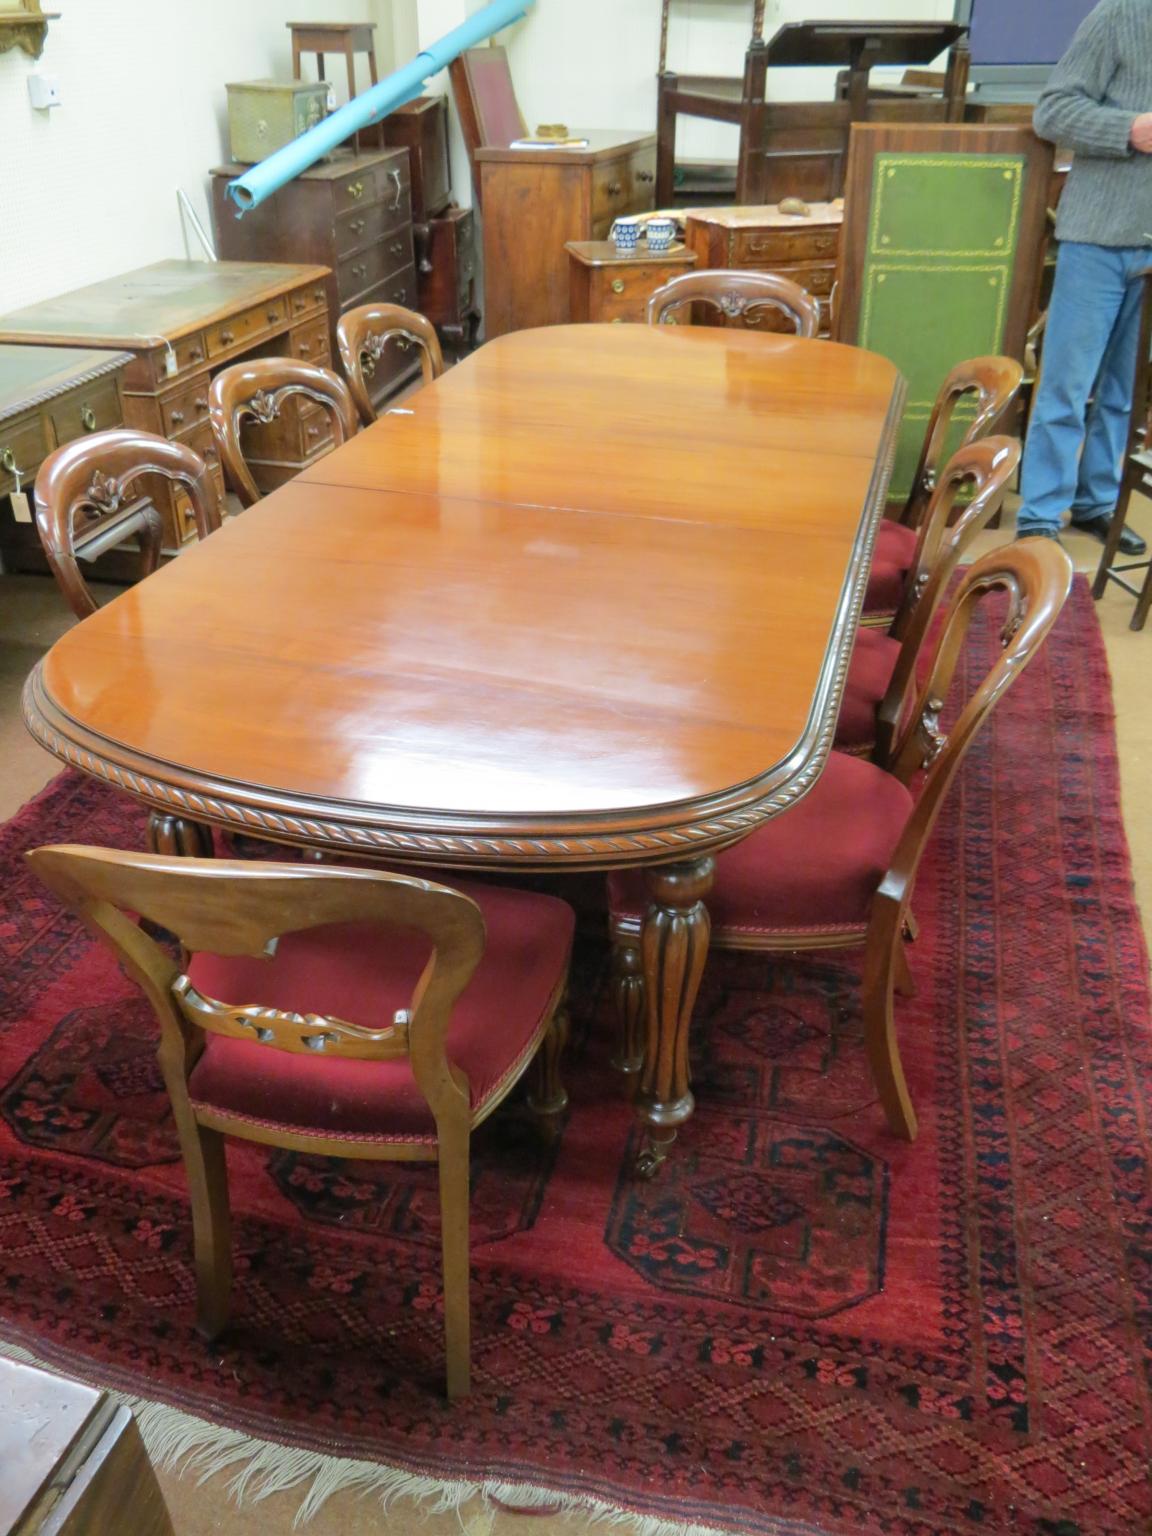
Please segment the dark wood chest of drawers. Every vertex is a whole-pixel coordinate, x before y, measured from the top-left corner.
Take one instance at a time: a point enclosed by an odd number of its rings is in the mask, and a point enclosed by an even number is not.
[[[685,210],[686,229],[685,244],[697,254],[698,269],[727,268],[771,271],[798,282],[820,302],[822,336],[830,335],[831,305],[843,218],[842,203],[812,203],[808,216],[781,214],[777,205]],[[783,319],[776,321],[762,311],[764,328],[783,326]]]
[[[306,356],[309,361],[326,364],[338,355],[335,332],[338,317],[346,310],[372,301],[416,306],[418,291],[413,244],[411,181],[408,150],[399,147],[358,155],[342,151],[304,173],[238,220],[235,207],[226,196],[226,185],[245,168],[234,165],[213,170],[213,214],[219,255],[233,260],[319,263],[331,269],[326,281],[328,319],[326,357],[319,356],[314,346]],[[372,384],[374,399],[381,401],[419,368],[412,354],[396,354],[378,366]]]
[[[459,353],[471,350],[475,343],[480,316],[476,300],[475,216],[471,209],[450,208],[440,216],[430,220],[427,270],[420,270],[420,311],[435,325],[447,350]]]
[[[488,339],[518,329],[566,323],[569,311],[569,261],[565,242],[606,239],[616,217],[654,208],[656,137],[631,132],[589,131],[587,149],[482,147],[476,151],[483,211],[485,328]]]
[[[39,465],[54,449],[85,434],[124,425],[122,386],[130,356],[125,353],[52,347],[0,346],[0,557],[6,570],[46,570],[28,499]]]

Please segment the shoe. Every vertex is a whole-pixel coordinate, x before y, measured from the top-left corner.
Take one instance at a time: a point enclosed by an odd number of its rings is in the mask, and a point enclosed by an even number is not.
[[[1131,528],[1126,526],[1120,536],[1118,551],[1124,557],[1142,557],[1147,551],[1148,543]],[[1072,527],[1097,539],[1102,543],[1106,542],[1113,519],[1108,515],[1103,515],[1083,522],[1073,522]]]

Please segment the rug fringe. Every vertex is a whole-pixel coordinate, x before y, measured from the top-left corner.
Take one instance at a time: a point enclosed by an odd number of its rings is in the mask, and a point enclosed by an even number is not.
[[[105,1387],[109,1395],[132,1410],[152,1464],[179,1477],[194,1476],[198,1486],[231,1472],[224,1487],[237,1508],[254,1505],[270,1496],[306,1485],[293,1524],[296,1529],[308,1524],[335,1493],[349,1491],[377,1498],[384,1512],[396,1500],[412,1500],[430,1515],[460,1511],[474,1499],[481,1501],[487,1518],[460,1520],[463,1536],[488,1536],[496,1508],[533,1512],[548,1510],[563,1516],[581,1516],[589,1523],[628,1529],[629,1536],[732,1536],[716,1527],[673,1521],[632,1511],[593,1497],[525,1483],[488,1479],[478,1481],[442,1480],[379,1463],[318,1452],[260,1439],[153,1400]],[[59,1368],[10,1340],[0,1338],[0,1356],[53,1371]]]

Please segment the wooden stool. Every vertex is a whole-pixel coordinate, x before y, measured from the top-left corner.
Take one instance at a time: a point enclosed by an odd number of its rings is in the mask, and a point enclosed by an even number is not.
[[[1152,490],[1152,333],[1152,271],[1152,267],[1143,273],[1144,294],[1129,437],[1119,498],[1093,587],[1093,598],[1101,599],[1110,579],[1138,599],[1129,627],[1137,632],[1143,628],[1152,605],[1152,559],[1145,559],[1116,566],[1115,562],[1121,536],[1126,524],[1132,494],[1136,489]],[[1141,588],[1124,578],[1126,573],[1138,570],[1147,572]]]
[[[367,53],[371,85],[378,84],[378,79],[374,43],[375,22],[338,23],[312,22],[288,22],[288,27],[292,35],[293,65],[294,79],[302,79],[301,66],[302,54],[315,52],[317,59],[318,79],[325,80],[325,54],[343,54],[345,58],[350,99],[357,94],[355,79],[355,54]],[[361,135],[359,131],[353,136],[357,154],[361,147]],[[377,147],[380,141],[369,134],[365,142]]]

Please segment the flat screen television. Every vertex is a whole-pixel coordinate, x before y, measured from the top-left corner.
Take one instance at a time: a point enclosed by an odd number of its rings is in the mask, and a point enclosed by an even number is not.
[[[982,97],[1033,99],[1043,87],[1052,66],[1060,59],[1082,21],[1096,5],[1097,0],[957,0],[956,19],[969,25],[973,81]]]

